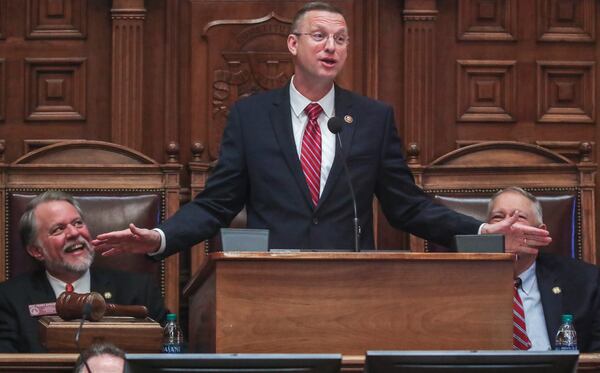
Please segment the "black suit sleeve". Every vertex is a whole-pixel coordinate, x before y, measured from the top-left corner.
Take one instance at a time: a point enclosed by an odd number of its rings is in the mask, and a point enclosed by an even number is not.
[[[592,319],[591,338],[589,346],[587,352],[600,352],[600,270],[596,270],[597,275],[592,285],[595,287],[595,296],[592,303],[591,308],[592,306],[591,313]]]
[[[166,251],[162,254],[155,257],[161,259],[192,246],[203,240],[210,238],[223,226],[228,226],[233,219],[243,207],[246,200],[249,182],[243,140],[243,131],[236,103],[234,104],[230,112],[220,147],[220,152],[218,162],[207,182],[206,188],[191,201],[179,209],[175,215],[165,221],[159,228],[164,232],[166,240]]]
[[[481,222],[471,217],[459,213],[437,204],[414,183],[414,179],[402,153],[402,145],[395,126],[393,110],[388,108],[385,118],[385,129],[381,152],[381,166],[379,172],[376,193],[386,217],[393,226],[418,236],[448,247],[452,244],[452,238],[457,234],[477,234]]]
[[[0,284],[0,353],[14,352],[18,352],[18,344],[20,332],[19,331],[19,323],[15,316],[18,312],[14,308],[14,304],[10,302],[4,284]]]

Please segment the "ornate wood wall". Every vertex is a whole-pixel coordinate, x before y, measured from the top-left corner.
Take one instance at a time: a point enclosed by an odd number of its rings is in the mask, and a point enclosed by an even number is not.
[[[182,164],[208,165],[217,158],[220,137],[229,106],[237,97],[284,84],[293,69],[284,43],[291,17],[304,2],[300,0],[0,0],[0,139],[5,139],[5,160],[12,161],[27,151],[57,139],[80,138],[112,141],[132,147],[164,163],[166,146],[173,140],[180,145]],[[581,141],[595,144],[597,137],[597,61],[600,52],[596,42],[600,8],[597,0],[333,0],[345,11],[351,34],[350,59],[337,83],[394,105],[399,130],[406,144],[415,143],[422,165],[458,147],[485,140],[513,140],[543,145],[569,157],[575,155]],[[377,237],[380,247],[401,247],[407,241],[403,234],[390,228],[382,217],[377,218]],[[185,187],[190,181],[185,171],[181,179]]]

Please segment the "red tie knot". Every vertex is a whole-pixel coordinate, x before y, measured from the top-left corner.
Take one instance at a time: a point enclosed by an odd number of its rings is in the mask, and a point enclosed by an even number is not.
[[[65,287],[65,291],[68,293],[72,293],[74,291],[74,287],[73,286],[71,283],[67,283]]]
[[[304,110],[308,117],[309,121],[316,120],[320,114],[323,110],[321,106],[317,103],[309,103]]]

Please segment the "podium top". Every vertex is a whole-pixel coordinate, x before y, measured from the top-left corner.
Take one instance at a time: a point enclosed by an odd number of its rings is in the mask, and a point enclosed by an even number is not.
[[[184,296],[189,296],[197,287],[213,270],[216,264],[220,262],[270,262],[279,261],[283,262],[302,261],[316,261],[327,262],[342,261],[355,262],[388,261],[453,262],[468,262],[487,261],[509,262],[514,260],[514,254],[508,253],[457,253],[453,252],[443,253],[430,253],[401,251],[373,251],[355,252],[325,251],[303,251],[283,251],[260,252],[236,252],[232,251],[226,252],[216,252],[208,254],[208,259],[203,267],[194,274],[184,289]]]

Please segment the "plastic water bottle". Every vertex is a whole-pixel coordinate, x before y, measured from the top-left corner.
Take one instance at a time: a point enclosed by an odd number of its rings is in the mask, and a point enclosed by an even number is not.
[[[182,353],[183,336],[180,328],[177,322],[177,318],[176,314],[171,313],[167,315],[167,321],[163,333],[163,342],[162,353]]]
[[[577,338],[575,329],[573,325],[573,316],[570,314],[563,314],[561,317],[561,324],[558,330],[555,340],[555,350],[577,350]]]

